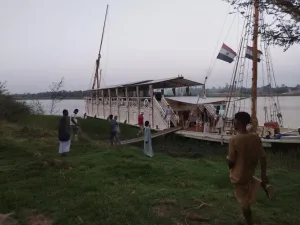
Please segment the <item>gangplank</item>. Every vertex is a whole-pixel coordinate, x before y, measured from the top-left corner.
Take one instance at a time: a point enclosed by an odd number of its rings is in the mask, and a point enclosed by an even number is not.
[[[152,134],[152,139],[157,137],[172,133],[173,133],[182,129],[182,127],[172,127],[174,128],[166,129],[161,131],[155,132],[157,133]],[[136,138],[135,138],[127,140],[121,141],[121,145],[125,145],[132,144],[136,143],[141,142],[144,140],[144,137],[138,137]]]

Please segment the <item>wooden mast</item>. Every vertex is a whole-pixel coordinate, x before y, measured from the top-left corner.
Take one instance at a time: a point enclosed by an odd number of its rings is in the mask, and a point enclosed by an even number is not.
[[[257,83],[258,63],[258,40],[259,12],[259,0],[254,0],[254,21],[253,40],[253,47],[252,58],[253,62],[252,75],[252,108],[251,113],[252,125],[255,132],[256,130],[258,125],[257,112]]]
[[[105,28],[107,17],[107,16],[109,5],[107,5],[106,10],[104,23],[103,27],[101,40],[100,45],[97,61],[96,59],[96,68],[93,82],[92,89],[95,89],[95,85],[97,84],[97,89],[101,88],[100,87],[99,70],[100,65],[101,53],[102,45],[104,36]]]

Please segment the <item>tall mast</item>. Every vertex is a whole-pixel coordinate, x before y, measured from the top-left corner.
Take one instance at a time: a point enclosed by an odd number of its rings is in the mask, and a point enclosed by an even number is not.
[[[257,83],[258,63],[258,37],[259,9],[259,0],[254,0],[254,21],[253,40],[253,50],[252,54],[253,54],[252,58],[253,62],[252,73],[252,108],[251,112],[252,124],[254,131],[256,131],[258,125],[257,112]]]
[[[97,61],[96,59],[96,68],[93,82],[92,89],[95,89],[95,85],[97,84],[97,88],[100,88],[99,70],[100,65],[101,53],[102,45],[104,36],[105,28],[107,17],[109,5],[107,5],[106,10],[104,22],[103,27],[101,40],[100,45]]]

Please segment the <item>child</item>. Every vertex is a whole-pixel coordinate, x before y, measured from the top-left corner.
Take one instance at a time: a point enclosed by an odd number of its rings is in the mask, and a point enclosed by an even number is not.
[[[77,115],[79,111],[80,110],[76,109],[73,111],[73,115],[70,118],[70,125],[72,133],[72,140],[73,138],[76,142],[77,140],[77,134],[79,130],[78,122],[77,119]]]
[[[266,154],[262,146],[261,140],[256,133],[247,131],[247,126],[250,122],[250,115],[245,112],[238,112],[235,116],[234,123],[234,127],[237,132],[238,133],[229,140],[229,150],[227,158],[230,171],[230,179],[234,186],[236,198],[242,209],[247,225],[253,225],[251,210],[250,206],[255,202],[260,187],[263,187],[269,198],[271,199],[275,193],[273,187],[268,184],[268,178],[266,172]],[[258,163],[260,160],[261,168],[261,180],[255,177],[254,178],[255,169]]]
[[[152,157],[153,155],[152,147],[151,130],[149,126],[149,121],[147,121],[145,122],[144,135],[144,152],[147,156]]]
[[[62,156],[66,156],[67,154],[70,150],[70,143],[71,145],[70,138],[70,127],[68,121],[68,110],[64,109],[63,112],[63,116],[60,120],[58,134],[58,138],[60,142],[59,147],[59,152],[61,155]]]

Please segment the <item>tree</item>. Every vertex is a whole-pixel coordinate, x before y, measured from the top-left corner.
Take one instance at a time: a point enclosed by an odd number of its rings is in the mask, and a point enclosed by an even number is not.
[[[283,47],[285,51],[293,45],[300,43],[300,0],[259,0],[259,7],[261,11],[268,15],[272,17],[272,20],[269,22],[265,20],[264,22],[264,26],[261,26],[260,33],[264,41],[271,45],[275,45]],[[253,5],[254,0],[222,0],[230,3],[239,12],[243,14],[248,7]]]
[[[49,87],[51,94],[51,103],[49,113],[51,114],[53,114],[58,113],[55,110],[57,104],[63,100],[64,98],[63,92],[62,89],[64,85],[64,78],[61,78],[59,82],[53,82]]]

